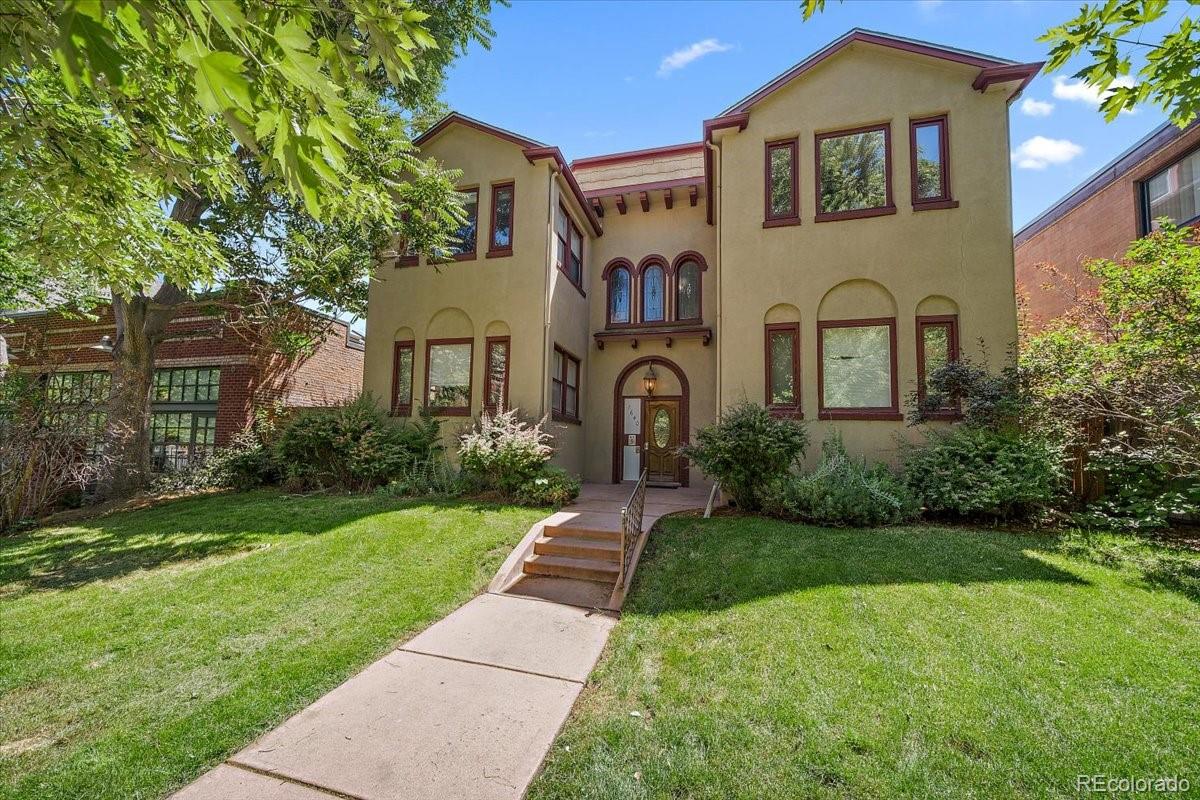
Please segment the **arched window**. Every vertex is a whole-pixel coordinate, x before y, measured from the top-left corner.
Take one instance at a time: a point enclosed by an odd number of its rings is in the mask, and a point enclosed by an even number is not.
[[[665,320],[665,274],[663,268],[658,265],[651,265],[645,269],[642,275],[642,322],[656,322]]]
[[[676,271],[675,294],[675,318],[680,321],[687,320],[698,320],[701,316],[701,272],[699,264],[693,260],[687,260],[678,266]]]
[[[620,267],[613,270],[609,276],[609,324],[631,323],[631,278],[629,270],[624,267]]]

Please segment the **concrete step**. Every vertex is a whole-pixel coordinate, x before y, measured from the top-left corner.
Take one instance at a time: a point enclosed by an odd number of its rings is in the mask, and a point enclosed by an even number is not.
[[[543,536],[553,538],[560,538],[564,537],[596,540],[603,541],[614,541],[619,544],[621,536],[619,526],[611,529],[602,528],[584,527],[572,522],[560,525],[546,525],[543,529]]]
[[[619,562],[621,555],[620,540],[602,539],[556,535],[552,537],[543,536],[534,541],[534,554],[551,555]]]
[[[621,566],[616,562],[563,556],[534,554],[525,560],[522,571],[527,574],[547,575],[603,582],[615,582]]]

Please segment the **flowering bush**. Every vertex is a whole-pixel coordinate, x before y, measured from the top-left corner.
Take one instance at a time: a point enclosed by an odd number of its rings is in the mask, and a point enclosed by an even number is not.
[[[518,487],[515,496],[516,501],[524,505],[543,506],[563,506],[574,500],[581,490],[581,482],[578,478],[561,469],[547,465],[541,472]]]
[[[554,438],[542,429],[547,417],[531,425],[520,418],[518,408],[490,415],[485,411],[476,427],[462,434],[458,452],[463,470],[479,481],[483,488],[497,490],[508,496],[514,496],[520,487],[539,474],[554,452],[548,443]]]

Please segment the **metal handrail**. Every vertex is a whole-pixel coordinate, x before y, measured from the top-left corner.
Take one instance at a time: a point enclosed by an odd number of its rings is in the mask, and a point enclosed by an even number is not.
[[[626,504],[621,511],[621,567],[616,583],[620,586],[625,586],[631,576],[631,562],[635,551],[638,538],[642,533],[642,521],[648,477],[648,469],[644,469]]]

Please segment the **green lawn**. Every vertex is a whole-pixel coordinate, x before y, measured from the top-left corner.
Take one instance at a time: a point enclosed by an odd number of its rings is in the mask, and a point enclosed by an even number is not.
[[[462,503],[410,503],[384,498],[323,496],[292,498],[268,491],[181,501],[0,541],[0,797],[16,800],[157,798],[182,785],[360,669],[398,642],[454,609],[483,587],[508,552],[544,511]]]
[[[1189,778],[1193,795],[1200,791],[1200,601],[1180,579],[1200,576],[1200,558],[1165,553],[1170,581],[1114,560],[1110,539],[1092,548],[1078,538],[927,527],[858,531],[829,530],[747,518],[667,519],[652,537],[623,616],[596,671],[529,795],[533,800],[607,798],[1074,798],[1077,774],[1143,777],[1174,775]]]

